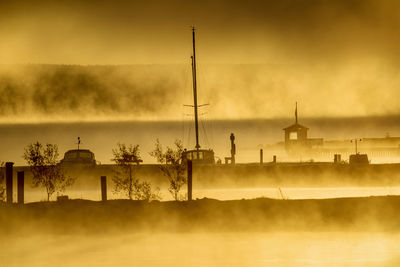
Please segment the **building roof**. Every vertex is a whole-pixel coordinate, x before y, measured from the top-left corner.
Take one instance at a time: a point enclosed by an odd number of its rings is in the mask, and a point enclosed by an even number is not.
[[[67,154],[65,153],[79,152],[87,152],[94,153],[92,152],[88,149],[73,149],[72,150],[68,150],[68,151],[64,153]]]
[[[74,163],[81,164],[96,164],[95,157],[94,153],[87,149],[75,149],[71,150],[68,150],[68,151],[64,153],[64,158],[59,162],[62,164],[76,164]]]
[[[308,130],[309,128],[306,127],[300,124],[296,123],[294,124],[289,126],[283,129],[283,130],[287,131],[288,130],[294,130],[296,131],[302,129]]]

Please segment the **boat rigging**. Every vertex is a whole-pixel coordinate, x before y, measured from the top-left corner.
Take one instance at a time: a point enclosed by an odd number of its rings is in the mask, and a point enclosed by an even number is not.
[[[192,72],[193,88],[193,103],[194,113],[195,121],[194,119],[195,127],[195,134],[196,142],[194,150],[185,150],[183,154],[183,160],[191,160],[195,163],[200,164],[215,164],[214,151],[211,149],[200,149],[199,139],[198,120],[198,108],[205,105],[198,105],[197,96],[197,80],[196,57],[195,34],[195,29],[193,26],[192,28],[193,55],[191,57]]]

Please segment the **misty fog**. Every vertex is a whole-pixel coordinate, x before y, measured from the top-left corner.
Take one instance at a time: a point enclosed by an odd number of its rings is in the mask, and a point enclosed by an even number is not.
[[[299,1],[295,0],[273,1],[254,0],[250,1],[189,1],[174,0],[166,2],[157,0],[148,2],[119,0],[114,3],[106,1],[58,1],[54,3],[43,0],[34,2],[5,0],[0,3],[3,15],[0,19],[0,64],[0,121],[116,120],[180,119],[191,111],[181,105],[192,103],[190,63],[191,48],[190,25],[197,26],[199,103],[211,103],[200,112],[213,119],[230,119],[292,117],[294,101],[299,101],[301,117],[342,117],[399,114],[398,50],[399,4],[395,1],[350,0],[328,1]],[[34,64],[56,64],[64,66],[40,65]]]
[[[0,202],[0,267],[23,266],[276,266],[398,266],[400,262],[398,212],[400,208],[400,167],[397,147],[389,147],[394,153],[385,158],[368,157],[372,164],[350,166],[346,157],[337,165],[331,156],[319,159],[301,157],[290,160],[284,148],[283,128],[294,123],[295,103],[298,103],[299,123],[309,128],[308,137],[343,141],[341,145],[351,149],[350,138],[400,137],[400,95],[399,54],[400,4],[394,0],[337,0],[333,1],[305,0],[207,0],[91,1],[87,0],[29,1],[0,0],[0,162],[14,162],[14,181],[17,171],[25,171],[25,204]],[[217,162],[230,155],[230,133],[236,136],[236,165],[220,164],[193,167],[193,201],[173,201],[168,191],[168,181],[149,154],[157,138],[165,146],[171,146],[176,139],[182,140],[185,148],[194,149],[193,107],[183,106],[193,104],[191,62],[192,48],[191,25],[196,27],[198,98],[200,114],[200,144],[202,149],[214,149]],[[70,200],[56,201],[56,194],[47,202],[44,188],[32,188],[32,175],[22,156],[27,145],[36,142],[58,144],[61,158],[67,150],[76,148],[78,135],[82,141],[80,148],[94,152],[98,165],[89,167],[70,167],[68,171],[78,180],[64,192]],[[161,189],[162,201],[129,201],[122,193],[114,193],[112,151],[118,143],[138,145],[144,163],[134,167],[135,175]],[[107,175],[108,201],[100,201],[100,175]],[[259,164],[260,148],[264,150],[264,164]],[[14,203],[17,198],[17,181],[13,182]],[[366,148],[361,141],[358,152],[364,153]]]
[[[1,249],[2,262],[8,266],[74,266],[79,262],[79,266],[209,266],[275,266],[280,267],[303,266],[346,266],[350,267],[361,266],[373,267],[378,266],[392,267],[399,265],[398,234],[329,232],[319,233],[281,233],[222,233],[156,234],[124,234],[111,237],[102,235],[84,235],[72,236],[68,235],[54,236],[33,236],[28,239],[21,237],[12,240],[4,239],[8,244],[6,249]],[[16,256],[19,251],[23,251],[23,257]]]
[[[0,121],[5,123],[16,122],[31,123],[57,121],[152,120],[193,120],[193,110],[183,105],[193,103],[190,66],[188,59],[188,65],[79,66],[47,65],[3,65],[0,69]],[[300,67],[296,65],[273,64],[265,65],[199,65],[199,104],[211,104],[200,109],[201,119],[264,119],[293,117],[294,111],[294,102],[299,101],[299,117],[334,117],[387,116],[398,114],[399,106],[397,99],[400,82],[396,69],[389,66],[383,68],[378,64],[363,64],[363,69],[353,65]]]
[[[61,159],[67,150],[76,148],[77,136],[82,138],[82,148],[89,149],[95,153],[96,160],[103,164],[111,163],[112,153],[118,142],[129,144],[138,144],[145,164],[155,163],[155,159],[150,156],[149,152],[154,149],[155,140],[159,138],[162,144],[171,146],[176,138],[182,140],[184,147],[190,149],[194,147],[194,126],[192,120],[180,120],[182,121],[114,122],[86,122],[64,123],[0,124],[0,138],[8,142],[0,142],[0,159],[4,161],[11,160],[17,165],[25,165],[22,155],[26,146],[31,143],[37,141],[44,143],[58,144]],[[269,145],[284,141],[284,135],[283,128],[293,123],[293,119],[274,119],[270,120],[200,120],[200,145],[204,148],[213,148],[217,157],[222,160],[230,154],[230,145],[229,134],[234,133],[236,137],[237,151],[237,161],[242,163],[253,162],[259,162],[259,149],[263,147],[265,163],[271,161],[273,155],[278,155],[277,161],[288,160],[285,150],[277,150],[268,146]],[[365,138],[370,137],[383,137],[388,133],[392,136],[399,136],[400,130],[397,116],[383,117],[328,119],[300,119],[302,124],[306,125],[310,128],[309,136],[329,140],[348,140],[355,137]],[[371,157],[372,162],[380,162],[377,158]],[[332,158],[325,158],[324,161],[332,161]],[[390,161],[396,162],[400,159],[394,158]]]

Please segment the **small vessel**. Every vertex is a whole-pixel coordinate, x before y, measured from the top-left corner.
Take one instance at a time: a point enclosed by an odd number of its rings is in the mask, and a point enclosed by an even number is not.
[[[193,89],[194,103],[192,107],[194,108],[194,117],[196,142],[195,149],[191,150],[185,150],[183,153],[183,161],[187,160],[191,160],[195,164],[215,164],[214,150],[210,149],[200,149],[199,139],[198,120],[198,113],[197,92],[197,88],[196,65],[196,59],[195,36],[195,29],[196,28],[192,27],[193,51],[193,55],[191,56],[192,64],[192,69]]]
[[[87,149],[76,149],[72,150],[68,150],[66,153],[65,151],[64,157],[60,162],[60,164],[64,165],[69,164],[77,164],[92,165],[96,165],[96,162],[94,153]]]
[[[80,145],[81,143],[80,137],[78,137],[78,141],[77,146],[78,144],[78,149],[69,150],[65,152],[64,157],[60,162],[61,165],[96,165],[95,154],[88,149],[80,149]]]

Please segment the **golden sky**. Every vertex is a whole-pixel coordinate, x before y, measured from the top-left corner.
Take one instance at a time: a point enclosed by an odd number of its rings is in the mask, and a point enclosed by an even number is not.
[[[11,115],[21,117],[25,113],[55,117],[64,117],[65,113],[72,118],[83,109],[90,119],[99,114],[99,99],[105,99],[111,95],[117,99],[100,116],[121,116],[133,119],[177,119],[182,115],[181,105],[191,101],[190,88],[190,68],[181,67],[190,65],[191,44],[190,25],[198,27],[197,37],[200,84],[199,95],[202,101],[213,103],[212,118],[264,118],[292,116],[294,101],[300,101],[303,116],[360,116],[398,114],[400,109],[399,94],[399,52],[400,1],[344,0],[286,0],[264,1],[260,0],[240,1],[229,0],[197,1],[172,0],[168,1],[44,1],[14,1],[2,0],[0,4],[0,62],[3,66],[0,87],[0,103],[7,104],[24,100],[24,111],[17,110],[11,106],[0,108],[0,115],[3,119]],[[104,90],[85,84],[91,89],[79,93],[85,100],[83,105],[76,96],[76,90],[64,85],[54,85],[56,77],[46,73],[44,78],[32,70],[10,74],[8,64],[79,64],[88,65],[151,64],[174,65],[176,70],[155,68],[147,73],[142,71],[137,75],[133,70],[124,73],[130,77],[115,75],[120,81],[107,80],[108,87]],[[140,109],[142,102],[135,97],[140,94],[141,99],[154,96],[154,91],[175,94],[167,106],[162,103],[158,108]],[[37,96],[40,92],[48,98],[43,87],[43,79],[51,80],[48,90],[55,90],[54,99],[46,100],[51,103],[61,101],[62,110],[47,107],[42,98]],[[95,84],[103,84],[105,76],[97,74]],[[129,110],[133,100],[138,106],[135,112]],[[125,78],[127,85],[124,90],[120,83]],[[154,103],[163,102],[155,97]]]
[[[239,1],[232,0],[194,1],[177,0],[159,1],[84,1],[65,0],[55,1],[14,1],[2,0],[0,4],[1,15],[0,22],[0,59],[2,63],[50,63],[73,64],[98,64],[181,63],[186,61],[188,44],[191,40],[187,36],[190,24],[199,27],[199,42],[204,63],[277,63],[282,64],[305,61],[316,64],[325,62],[336,63],[363,60],[386,60],[390,63],[397,60],[399,35],[398,30],[400,21],[398,1],[348,0],[285,0],[265,1],[261,0]]]

